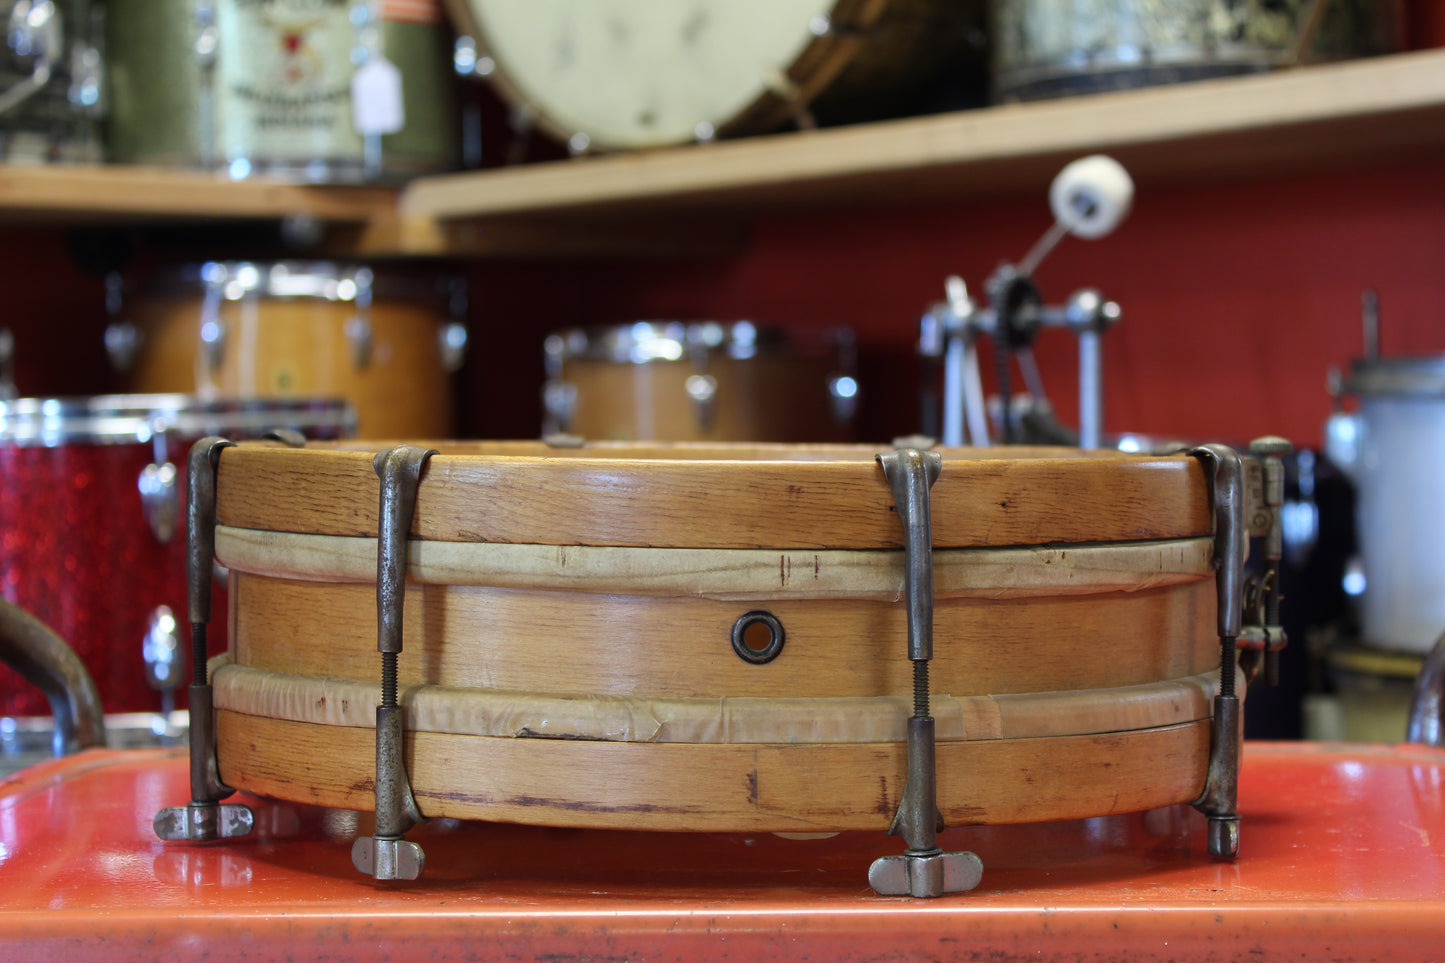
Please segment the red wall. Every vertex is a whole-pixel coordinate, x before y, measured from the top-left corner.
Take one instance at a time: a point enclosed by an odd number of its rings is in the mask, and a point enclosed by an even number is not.
[[[1066,240],[1037,273],[1045,298],[1057,302],[1078,286],[1095,285],[1123,305],[1124,321],[1106,336],[1107,423],[1112,429],[1238,441],[1271,430],[1314,444],[1329,408],[1325,372],[1358,352],[1360,291],[1373,285],[1381,294],[1383,350],[1388,354],[1445,353],[1445,160],[1360,173],[1189,188],[1141,188],[1132,218],[1113,236],[1096,242]],[[943,277],[957,271],[976,293],[999,259],[1020,257],[1049,222],[1042,184],[1037,199],[882,211],[764,217],[745,253],[716,260],[526,262],[484,261],[471,265],[473,352],[460,393],[463,434],[524,437],[540,430],[541,337],[554,328],[660,317],[754,318],[808,329],[848,324],[860,333],[865,400],[861,437],[876,441],[916,429],[917,366],[912,353],[920,311],[941,295]],[[22,394],[98,393],[117,387],[102,353],[103,284],[73,264],[62,231],[12,228],[0,234],[1,324],[17,334],[17,378]],[[1055,404],[1072,421],[1076,386],[1074,339],[1063,332],[1045,332],[1038,351]]]
[[[1131,219],[1103,241],[1066,240],[1036,274],[1047,301],[1062,301],[1075,287],[1094,286],[1123,305],[1125,319],[1105,337],[1106,419],[1109,429],[1235,441],[1271,431],[1314,445],[1329,407],[1325,374],[1360,350],[1360,293],[1369,286],[1380,291],[1385,354],[1445,352],[1445,160],[1366,172],[1184,188],[1141,186]],[[1043,183],[1036,199],[872,211],[763,217],[746,252],[719,260],[536,264],[484,263],[473,268],[475,345],[490,358],[478,358],[465,397],[464,426],[481,435],[527,435],[536,431],[541,337],[545,331],[577,324],[610,324],[648,318],[748,318],[808,329],[849,324],[860,336],[865,400],[862,436],[873,441],[916,430],[917,368],[911,353],[920,312],[941,295],[944,276],[959,272],[976,294],[1000,259],[1019,259],[1050,222]],[[1042,334],[1037,350],[1054,403],[1071,422],[1075,416],[1076,358],[1073,337],[1058,331]]]

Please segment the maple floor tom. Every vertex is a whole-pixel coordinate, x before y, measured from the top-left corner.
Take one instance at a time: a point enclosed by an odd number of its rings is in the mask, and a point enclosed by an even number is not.
[[[286,398],[324,396],[345,398],[356,408],[359,433],[365,437],[446,437],[452,432],[452,398],[449,375],[461,365],[466,343],[463,290],[454,279],[326,262],[210,262],[157,277],[129,302],[128,320],[113,327],[107,342],[132,391],[193,393],[207,398]]]
[[[801,442],[846,440],[850,435],[859,397],[851,333],[836,335],[829,350],[808,349],[780,329],[739,322],[644,322],[608,328],[575,329],[548,336],[545,345],[548,379],[544,387],[545,433],[560,431],[596,440],[743,441]]]
[[[261,173],[323,183],[402,178],[452,167],[456,144],[450,64],[438,0],[109,0],[110,156],[123,162],[216,168],[237,179]],[[382,127],[364,119],[400,79],[400,111],[386,110]],[[384,63],[381,94],[358,83],[363,70]],[[353,100],[359,88],[365,101]]]
[[[7,44],[0,50],[0,159],[7,163],[68,162],[97,163],[102,159],[100,130],[102,75],[100,44],[103,18],[98,7],[85,0],[0,0],[0,24],[6,31]]]
[[[254,438],[271,429],[290,428],[312,437],[336,438],[349,433],[353,416],[344,403],[314,399],[263,403],[211,403],[184,396],[122,395],[51,399],[24,398],[0,402],[0,595],[39,618],[73,647],[97,683],[107,712],[156,711],[163,703],[157,689],[183,690],[188,683],[188,642],[177,651],[187,613],[184,574],[185,525],[180,506],[186,453],[192,441],[210,434]],[[0,716],[48,715],[48,707],[41,693],[8,668],[0,667]],[[212,642],[224,647],[224,626]]]
[[[1268,3],[1245,0],[991,0],[995,95],[1000,100],[1032,99],[1103,91],[1267,70],[1279,64],[1294,43],[1311,0],[1280,0]],[[1332,0],[1327,2],[1312,45],[1303,53],[1304,59],[1337,59],[1388,52],[1400,47],[1401,5],[1395,0]]]
[[[404,588],[385,609],[396,670],[392,691],[405,716],[405,768],[421,814],[551,825],[752,832],[887,829],[905,784],[905,735],[916,692],[904,595],[906,524],[874,449],[848,446],[598,445],[551,447],[541,443],[439,442],[415,475],[415,511],[378,521],[378,466],[395,464],[369,446],[321,443],[295,449],[244,443],[218,453],[216,556],[231,572],[231,650],[212,665],[220,774],[226,784],[273,797],[371,810],[383,658],[378,652],[378,531],[401,533]],[[933,615],[930,708],[935,719],[938,804],[949,825],[1040,821],[1141,810],[1199,798],[1209,766],[1212,697],[1220,667],[1210,484],[1198,459],[1058,449],[945,450],[931,493]]]

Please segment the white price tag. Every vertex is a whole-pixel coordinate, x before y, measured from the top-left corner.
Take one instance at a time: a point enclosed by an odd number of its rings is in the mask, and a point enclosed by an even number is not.
[[[402,129],[405,121],[402,97],[402,77],[397,67],[384,57],[379,55],[371,57],[352,74],[351,89],[354,126],[361,135],[396,133]]]

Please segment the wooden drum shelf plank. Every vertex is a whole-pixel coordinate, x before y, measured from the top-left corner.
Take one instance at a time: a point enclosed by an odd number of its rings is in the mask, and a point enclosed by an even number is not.
[[[408,733],[406,759],[414,793],[423,815],[580,827],[702,831],[885,830],[891,822],[905,780],[905,750],[901,744],[734,745],[641,744]],[[1209,723],[1203,722],[1105,735],[938,743],[940,810],[950,825],[1032,822],[1136,811],[1193,799],[1202,791],[1209,750]],[[373,735],[370,730],[274,720],[222,711],[218,719],[221,779],[252,791],[342,808],[372,810]]]

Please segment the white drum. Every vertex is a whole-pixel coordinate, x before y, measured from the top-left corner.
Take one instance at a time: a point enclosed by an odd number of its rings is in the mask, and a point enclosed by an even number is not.
[[[448,0],[458,27],[475,38],[479,48],[476,72],[485,75],[524,114],[577,151],[593,148],[637,148],[765,131],[793,119],[808,127],[811,117],[853,119],[899,111],[898,97],[906,100],[958,67],[971,48],[972,24],[981,18],[981,3],[950,0],[475,0]]]
[[[1329,429],[1329,455],[1356,481],[1358,542],[1366,578],[1361,614],[1364,642],[1380,648],[1417,653],[1428,652],[1445,628],[1445,503],[1440,496],[1445,474],[1445,356],[1430,358],[1395,358],[1355,362],[1343,390],[1359,398],[1357,414],[1334,416]]]

